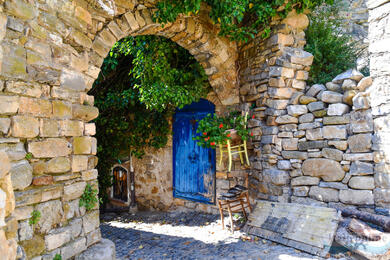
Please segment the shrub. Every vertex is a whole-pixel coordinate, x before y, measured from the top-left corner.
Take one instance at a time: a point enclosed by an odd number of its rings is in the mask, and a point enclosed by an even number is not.
[[[97,196],[98,192],[97,189],[93,189],[91,185],[89,184],[87,184],[83,194],[79,201],[79,205],[80,207],[84,206],[85,207],[87,211],[92,210],[97,204],[99,200],[98,200]]]
[[[355,42],[350,35],[343,33],[342,23],[342,19],[339,15],[340,11],[343,7],[340,1],[331,6],[323,5],[319,7],[309,16],[310,22],[308,29],[306,31],[306,37],[307,43],[304,50],[314,54],[314,60],[312,66],[308,83],[325,83],[330,81],[339,74],[347,70],[356,66],[356,61],[359,51]]]

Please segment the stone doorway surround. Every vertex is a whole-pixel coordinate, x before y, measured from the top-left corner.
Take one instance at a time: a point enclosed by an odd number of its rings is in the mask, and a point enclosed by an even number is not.
[[[236,63],[238,57],[236,44],[220,37],[203,10],[198,17],[182,16],[176,22],[162,26],[152,21],[153,1],[72,1],[68,0],[44,1],[5,0],[0,3],[0,150],[8,155],[10,162],[10,176],[15,196],[2,196],[0,202],[14,203],[15,211],[6,215],[1,239],[10,241],[11,247],[15,249],[12,241],[18,240],[29,259],[41,255],[51,260],[58,253],[64,260],[78,255],[101,240],[98,208],[86,212],[78,203],[87,183],[97,187],[96,150],[95,125],[88,122],[98,117],[99,111],[94,105],[94,97],[87,94],[99,74],[103,60],[115,42],[124,37],[149,34],[167,37],[188,50],[203,66],[215,93],[213,100],[227,106],[239,103]],[[33,210],[38,210],[42,216],[34,229],[27,223]]]

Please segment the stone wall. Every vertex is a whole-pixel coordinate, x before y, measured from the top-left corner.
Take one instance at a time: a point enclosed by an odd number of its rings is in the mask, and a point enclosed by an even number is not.
[[[36,0],[0,0],[0,150],[7,154],[11,163],[10,173],[7,181],[11,180],[15,195],[15,210],[8,219],[7,238],[15,238],[24,250],[28,258],[44,255],[43,259],[52,259],[56,253],[67,259],[79,254],[95,243],[100,242],[99,213],[97,208],[89,212],[79,205],[79,200],[87,184],[97,186],[96,153],[95,125],[89,122],[98,116],[98,111],[93,105],[95,99],[87,94],[98,75],[103,61],[109,50],[116,41],[128,35],[153,34],[169,38],[190,51],[205,69],[218,101],[225,105],[238,104],[237,77],[235,62],[237,58],[236,44],[220,37],[203,10],[197,18],[182,16],[175,22],[162,27],[151,20],[153,1],[82,1],[58,0],[54,1]],[[34,209],[42,213],[41,220],[33,227],[27,223]]]
[[[390,104],[390,50],[390,26],[390,2],[387,0],[381,0],[375,1],[374,0],[366,2],[369,9],[369,39],[370,43],[369,47],[370,57],[370,73],[373,78],[373,82],[371,94],[371,100],[372,112],[374,120],[374,131],[373,146],[375,150],[374,158],[375,164],[375,174],[376,178],[379,182],[377,187],[374,192],[376,203],[388,209],[390,205],[390,147]]]
[[[16,258],[17,247],[16,232],[17,232],[15,219],[12,215],[15,208],[15,200],[11,180],[11,174],[9,173],[11,166],[8,156],[4,151],[0,151],[0,250],[2,259],[8,260],[12,260]]]

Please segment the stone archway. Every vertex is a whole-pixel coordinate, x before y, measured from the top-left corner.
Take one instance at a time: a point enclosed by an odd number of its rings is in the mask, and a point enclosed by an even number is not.
[[[57,254],[67,259],[79,254],[101,240],[99,225],[99,213],[97,208],[89,211],[79,206],[79,200],[87,184],[97,185],[96,152],[95,125],[89,122],[98,116],[98,110],[93,106],[94,98],[86,94],[98,76],[104,58],[114,43],[123,37],[130,35],[152,34],[167,37],[187,49],[203,65],[216,95],[209,96],[214,102],[224,105],[238,104],[239,100],[235,62],[238,57],[235,44],[219,37],[206,15],[200,14],[197,18],[186,16],[181,17],[174,23],[162,27],[152,21],[153,1],[91,1],[75,0],[41,1],[7,0],[0,7],[0,73],[0,151],[6,152],[11,162],[11,179],[15,196],[15,211],[5,224],[8,230],[6,239],[11,240],[18,236],[18,230],[26,235],[19,238],[19,245],[24,246],[28,258],[44,255],[51,259]],[[39,232],[34,232],[27,223],[33,209],[40,211],[42,216],[36,227]]]

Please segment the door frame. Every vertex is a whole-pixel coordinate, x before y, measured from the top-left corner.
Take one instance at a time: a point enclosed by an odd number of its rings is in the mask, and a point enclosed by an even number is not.
[[[173,174],[172,179],[172,185],[173,189],[172,193],[174,198],[182,199],[190,201],[193,201],[205,204],[212,205],[216,205],[216,149],[209,148],[214,154],[214,158],[212,162],[211,162],[214,166],[214,170],[212,174],[213,190],[212,189],[213,194],[211,202],[199,200],[195,198],[190,198],[181,196],[175,194],[175,186],[176,170],[175,166],[176,158],[176,148],[174,134],[174,123],[176,120],[176,114],[182,112],[202,112],[215,113],[215,105],[208,100],[204,99],[200,99],[198,102],[194,102],[191,104],[185,106],[181,109],[176,109],[175,113],[173,116],[172,131],[173,129],[172,138],[172,147],[173,145],[172,154],[172,167],[173,165],[172,174]]]

